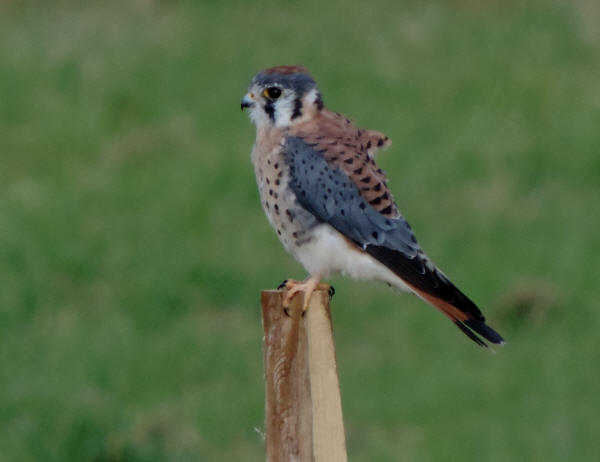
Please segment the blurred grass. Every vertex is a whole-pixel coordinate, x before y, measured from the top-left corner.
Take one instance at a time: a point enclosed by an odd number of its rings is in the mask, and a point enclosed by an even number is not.
[[[285,255],[260,210],[249,155],[255,133],[238,104],[253,73],[270,65],[302,63],[312,70],[330,107],[354,117],[360,125],[385,131],[395,143],[380,159],[402,209],[427,252],[480,306],[509,343],[496,356],[477,350],[440,315],[410,296],[400,297],[374,284],[335,280],[334,320],[349,450],[354,461],[431,460],[586,460],[600,452],[598,410],[600,299],[597,289],[600,259],[598,197],[600,182],[600,83],[600,9],[595,2],[380,2],[350,6],[343,2],[135,2],[8,2],[0,5],[0,455],[6,461],[107,461],[264,460],[262,443],[263,391],[258,293],[288,276],[303,277],[303,270]]]

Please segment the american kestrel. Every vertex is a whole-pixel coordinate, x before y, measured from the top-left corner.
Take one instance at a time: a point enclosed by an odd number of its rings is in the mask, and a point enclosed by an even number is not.
[[[285,249],[301,263],[310,275],[304,282],[287,281],[288,291],[284,306],[299,292],[304,292],[304,310],[321,278],[338,273],[357,279],[378,280],[405,291],[411,292],[437,308],[455,323],[477,345],[488,347],[483,339],[495,344],[503,343],[502,337],[487,325],[479,308],[453,284],[432,262],[417,243],[411,228],[399,211],[388,188],[384,172],[376,165],[374,157],[378,150],[388,147],[391,143],[388,137],[379,132],[359,128],[343,115],[327,109],[315,82],[305,68],[297,66],[278,66],[263,71],[254,76],[241,103],[242,110],[248,109],[250,118],[256,126],[256,139],[251,155],[263,208]]]

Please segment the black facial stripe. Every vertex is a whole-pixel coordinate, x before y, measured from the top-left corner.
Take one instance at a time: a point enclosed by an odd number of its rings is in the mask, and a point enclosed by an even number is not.
[[[302,102],[300,98],[296,98],[294,101],[294,109],[292,114],[291,117],[292,120],[298,117],[302,116]]]
[[[270,100],[267,100],[264,106],[265,111],[269,117],[274,123],[275,120],[275,112],[274,101]]]
[[[318,94],[317,92],[317,97],[315,101],[315,104],[318,110],[319,110],[323,109],[324,105],[320,91]]]

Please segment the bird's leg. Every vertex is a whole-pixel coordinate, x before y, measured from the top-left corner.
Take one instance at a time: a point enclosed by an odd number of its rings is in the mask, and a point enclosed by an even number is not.
[[[304,292],[304,301],[302,309],[303,314],[307,309],[313,292],[317,289],[330,290],[330,286],[320,282],[320,274],[310,276],[302,282],[294,280],[286,280],[282,284],[288,291],[282,305],[286,311],[295,295],[300,292]]]

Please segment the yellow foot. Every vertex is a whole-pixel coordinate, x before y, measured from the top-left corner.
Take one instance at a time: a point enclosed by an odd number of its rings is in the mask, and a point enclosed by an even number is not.
[[[313,292],[318,289],[330,291],[331,295],[331,288],[328,284],[320,283],[320,275],[315,275],[309,277],[302,282],[295,280],[285,280],[280,286],[280,288],[285,287],[288,291],[284,299],[283,304],[286,313],[294,296],[300,292],[304,292],[304,300],[302,310],[303,315],[307,309]]]

